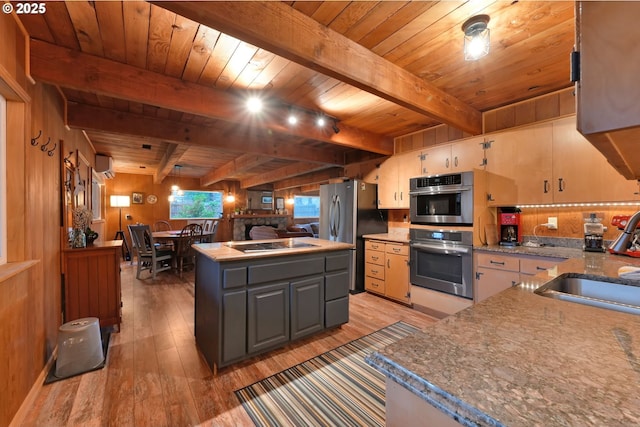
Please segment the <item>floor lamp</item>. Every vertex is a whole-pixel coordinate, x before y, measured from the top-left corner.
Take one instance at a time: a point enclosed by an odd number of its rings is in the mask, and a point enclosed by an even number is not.
[[[122,208],[130,206],[130,196],[114,195],[110,195],[110,203],[111,207],[119,207],[119,228],[115,235],[114,240],[123,240],[122,253],[123,257],[126,261],[130,261],[131,257],[126,239],[124,233],[122,229]]]

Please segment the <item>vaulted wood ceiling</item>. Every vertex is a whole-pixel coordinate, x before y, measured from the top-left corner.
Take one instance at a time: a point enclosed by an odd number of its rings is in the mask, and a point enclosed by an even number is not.
[[[276,188],[317,183],[340,175],[343,165],[392,154],[394,137],[443,123],[469,134],[481,133],[481,112],[569,86],[569,55],[574,43],[574,3],[570,1],[411,1],[192,2],[92,1],[48,2],[45,15],[19,15],[31,38],[31,75],[36,79],[59,87],[67,103],[68,126],[85,130],[98,152],[114,157],[115,172],[152,174],[160,182],[180,163],[180,176],[198,177],[203,186],[225,180],[238,180],[243,188],[271,184]],[[463,61],[461,23],[479,13],[490,15],[491,52],[478,62]],[[266,104],[266,112],[257,118],[244,111],[244,100],[250,95],[260,95]],[[310,122],[322,111],[340,130],[318,129]],[[304,117],[296,127],[285,124],[286,115],[293,109]]]

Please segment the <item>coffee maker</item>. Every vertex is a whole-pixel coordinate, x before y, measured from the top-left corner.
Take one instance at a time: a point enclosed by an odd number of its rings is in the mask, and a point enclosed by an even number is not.
[[[520,245],[522,238],[522,229],[520,225],[520,213],[516,212],[510,213],[503,213],[498,214],[500,215],[500,240],[499,244],[505,246],[515,246]]]
[[[605,248],[603,236],[606,229],[601,222],[603,215],[602,213],[590,213],[588,217],[585,214],[583,217],[585,222],[584,227],[584,239],[583,250],[590,252],[605,252],[606,248]]]

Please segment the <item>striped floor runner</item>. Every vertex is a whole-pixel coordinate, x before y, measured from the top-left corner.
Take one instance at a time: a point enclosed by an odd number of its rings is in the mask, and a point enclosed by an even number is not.
[[[383,426],[385,422],[385,377],[364,361],[365,356],[415,332],[419,329],[403,322],[398,322],[258,382],[235,392],[247,412],[257,426]]]

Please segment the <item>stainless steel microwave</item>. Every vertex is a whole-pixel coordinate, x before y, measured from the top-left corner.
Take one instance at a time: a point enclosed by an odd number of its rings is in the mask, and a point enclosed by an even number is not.
[[[473,225],[473,206],[474,202],[473,189],[473,172],[462,172],[460,173],[410,178],[410,221],[415,224],[438,225]]]

